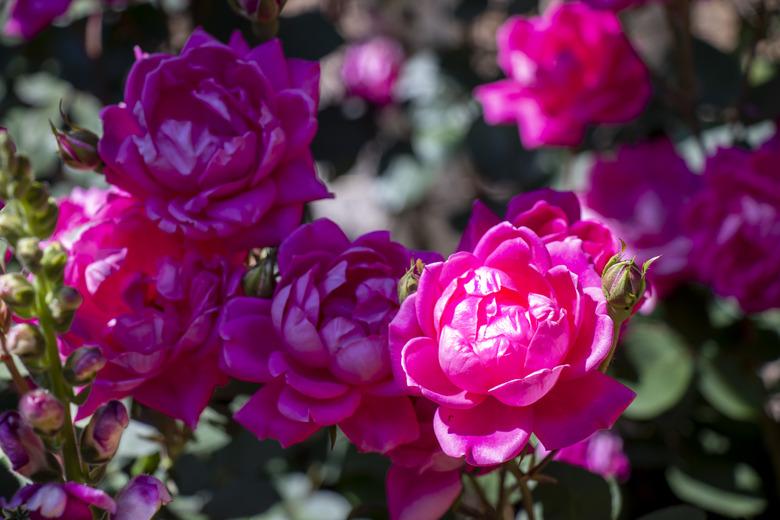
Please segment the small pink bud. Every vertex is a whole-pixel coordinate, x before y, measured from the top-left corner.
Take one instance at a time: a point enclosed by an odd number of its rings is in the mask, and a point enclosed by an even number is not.
[[[56,139],[60,156],[65,164],[74,169],[92,171],[99,169],[103,165],[97,150],[99,138],[96,134],[88,130],[76,127],[66,131],[57,130],[52,124],[52,131]]]
[[[108,462],[116,452],[123,433],[129,423],[129,417],[127,411],[121,402],[114,400],[100,407],[96,410],[81,437],[81,453],[86,462],[97,464]]]
[[[45,449],[42,441],[22,419],[19,413],[15,411],[8,411],[0,415],[0,447],[10,461],[13,470],[26,477],[30,477],[40,474],[49,470]]]
[[[39,433],[43,435],[52,435],[58,432],[64,426],[65,414],[64,405],[48,391],[43,389],[35,389],[24,394],[20,400],[19,405],[19,411],[22,418]]]
[[[102,353],[100,348],[95,346],[84,346],[77,349],[67,358],[64,369],[64,376],[69,383],[74,386],[82,386],[91,382],[99,371],[105,366],[106,360]]]

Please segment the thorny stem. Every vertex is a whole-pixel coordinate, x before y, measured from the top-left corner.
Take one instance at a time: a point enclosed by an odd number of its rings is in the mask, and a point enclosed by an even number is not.
[[[25,378],[21,374],[7,348],[6,343],[5,335],[0,334],[0,345],[2,349],[2,360],[8,369],[17,388],[18,394],[23,395],[29,391],[29,386]]]
[[[46,356],[48,371],[52,392],[64,405],[65,416],[63,452],[66,481],[85,482],[84,473],[81,463],[70,407],[70,392],[64,380],[63,371],[59,355],[56,335],[51,314],[45,301],[45,297],[48,287],[46,281],[41,275],[35,279],[37,300],[36,304],[39,323],[45,340]]]

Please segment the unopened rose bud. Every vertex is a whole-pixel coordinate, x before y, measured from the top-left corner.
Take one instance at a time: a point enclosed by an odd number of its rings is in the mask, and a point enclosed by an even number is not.
[[[633,313],[634,308],[644,295],[647,285],[646,278],[647,270],[656,258],[647,261],[641,267],[637,265],[634,258],[628,259],[623,258],[622,251],[607,262],[602,274],[602,287],[608,303],[610,315],[616,323],[620,323],[630,317]]]
[[[45,435],[52,435],[58,432],[63,427],[65,418],[65,412],[64,405],[55,397],[45,389],[35,389],[24,394],[20,400],[19,405],[19,412],[24,421],[40,434]]]
[[[23,265],[31,272],[36,272],[40,266],[40,262],[42,258],[43,252],[40,247],[40,242],[38,239],[30,237],[26,237],[18,240],[15,250],[16,256]]]
[[[29,227],[30,233],[41,239],[48,238],[53,232],[56,226],[58,215],[58,208],[55,198],[49,197],[47,201],[41,206],[36,208],[30,216]]]
[[[53,242],[48,244],[44,250],[40,263],[44,274],[48,279],[58,281],[62,278],[68,257],[62,245],[58,242]]]
[[[401,303],[410,295],[416,292],[418,287],[420,277],[422,274],[424,267],[424,263],[418,258],[410,267],[400,280],[398,284],[398,295],[399,303]]]
[[[93,171],[98,169],[102,164],[97,148],[99,137],[93,132],[79,127],[75,127],[67,131],[60,131],[52,123],[51,128],[57,142],[60,156],[65,164],[74,169],[79,170]]]
[[[0,415],[0,447],[10,461],[14,471],[26,477],[31,477],[51,471],[43,442],[35,433],[22,419],[19,413],[15,411],[7,411]]]
[[[7,345],[10,353],[19,356],[26,363],[41,356],[45,349],[45,340],[39,328],[33,324],[27,323],[23,323],[12,326],[7,336]]]
[[[45,205],[49,198],[49,192],[46,186],[42,182],[34,181],[26,191],[21,199],[28,206],[35,209],[40,208]]]
[[[64,375],[69,384],[73,386],[82,386],[91,382],[99,371],[105,366],[106,360],[101,351],[101,349],[95,346],[84,346],[77,349],[68,356],[64,368]]]
[[[129,423],[129,416],[124,406],[121,402],[114,400],[100,407],[96,410],[81,437],[81,452],[84,459],[87,463],[98,464],[108,462],[115,454],[123,433]]]
[[[263,298],[272,298],[276,284],[275,272],[276,266],[276,250],[273,248],[266,248],[261,251],[257,264],[249,269],[245,274],[242,280],[243,289],[247,296],[253,296]]]
[[[13,310],[29,307],[33,303],[35,296],[35,291],[31,283],[20,273],[8,273],[0,276],[0,298]]]

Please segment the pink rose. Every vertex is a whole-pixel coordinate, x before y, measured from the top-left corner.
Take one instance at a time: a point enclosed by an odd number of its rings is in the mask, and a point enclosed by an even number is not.
[[[441,518],[450,508],[462,491],[461,475],[464,465],[463,460],[450,457],[442,452],[433,429],[433,419],[436,408],[435,404],[426,399],[414,398],[413,402],[419,424],[419,437],[413,441],[395,448],[387,454],[392,460],[392,464],[387,474],[386,485],[388,508],[391,520],[435,520]]]
[[[574,234],[562,233],[546,240],[530,228],[503,221],[485,232],[471,252],[456,252],[445,261],[426,265],[417,292],[405,300],[390,326],[390,348],[396,380],[414,393],[433,401],[437,406],[433,422],[435,434],[444,453],[478,467],[499,464],[518,456],[532,432],[548,450],[559,449],[584,439],[599,429],[609,427],[633,399],[633,392],[597,370],[611,350],[613,327],[592,255],[586,251],[586,242]]]
[[[721,148],[706,164],[702,188],[687,209],[686,222],[688,232],[693,242],[691,260],[699,278],[710,285],[717,294],[724,297],[734,297],[746,312],[757,312],[780,307],[780,235],[780,179],[777,174],[777,165],[780,160],[780,147],[776,138],[755,151],[736,148]]]
[[[60,229],[59,233],[70,238],[66,244],[69,254],[64,280],[85,297],[62,347],[66,355],[81,344],[97,344],[108,362],[98,373],[86,402],[79,411],[79,418],[88,415],[104,402],[130,396],[153,409],[182,420],[193,428],[216,386],[227,381],[218,366],[221,343],[216,330],[216,321],[223,301],[233,292],[238,281],[235,268],[241,259],[221,256],[211,258],[174,236],[163,232],[147,219],[137,201],[119,193],[110,193],[102,208],[95,213],[88,224],[82,224],[73,230]]]
[[[475,95],[483,106],[485,119],[490,124],[517,123],[525,147],[532,148],[547,145],[574,146],[581,142],[587,126],[593,124],[627,122],[639,115],[650,98],[651,88],[648,72],[623,32],[618,17],[611,12],[594,10],[581,2],[552,4],[543,15],[529,18],[513,16],[500,28],[498,35],[498,63],[509,78],[477,88]]]
[[[628,479],[630,472],[630,463],[627,456],[623,451],[623,440],[616,434],[609,431],[599,431],[588,438],[576,444],[562,449],[555,455],[553,459],[584,468],[593,473],[600,475],[605,478],[616,478],[623,481]],[[546,456],[545,452],[541,451],[540,456]]]
[[[606,220],[617,235],[627,243],[629,250],[641,263],[660,254],[660,259],[654,263],[649,278],[660,293],[667,293],[679,282],[689,277],[689,255],[692,241],[682,232],[682,215],[689,200],[699,187],[699,177],[692,173],[669,140],[664,138],[632,146],[625,146],[611,159],[600,157],[590,171],[590,184],[584,195],[586,205]]]
[[[65,13],[73,0],[15,0],[11,8],[9,17],[3,31],[8,36],[30,39],[47,27],[57,18]]]
[[[285,58],[279,40],[271,40],[251,50],[237,32],[228,46],[218,42],[201,30],[196,29],[178,56],[163,54],[141,55],[129,73],[123,103],[107,107],[102,114],[105,133],[98,146],[108,181],[143,201],[148,215],[166,232],[180,232],[191,239],[211,241],[238,248],[277,245],[300,224],[304,203],[330,196],[317,177],[309,146],[316,131],[319,71],[317,63]]]
[[[384,452],[418,437],[418,426],[413,406],[393,380],[387,346],[387,325],[398,310],[397,286],[399,280],[409,267],[413,257],[406,248],[390,240],[387,232],[368,233],[351,242],[333,222],[323,219],[300,227],[281,244],[278,257],[280,279],[272,299],[237,298],[227,303],[220,331],[225,342],[223,360],[225,371],[237,379],[266,383],[236,414],[236,420],[260,438],[274,438],[284,446],[300,442],[323,426],[338,425],[358,448],[365,451]]]
[[[349,46],[345,52],[341,75],[348,93],[379,105],[385,105],[393,102],[393,92],[405,59],[403,47],[395,40],[387,37],[375,37],[367,41]]]
[[[504,219],[499,218],[480,201],[474,201],[472,214],[458,246],[458,251],[472,251],[487,230],[503,221],[507,221],[518,227],[529,227],[546,243],[564,240],[568,235],[581,239],[583,249],[595,264],[596,271],[600,274],[608,260],[619,251],[619,242],[606,225],[594,220],[582,220],[580,205],[576,195],[570,192],[561,192],[545,188],[516,196],[510,200]]]
[[[73,482],[62,483],[30,484],[20,489],[8,503],[0,505],[4,509],[14,510],[22,508],[30,513],[29,520],[49,520],[53,519],[72,520],[93,520],[93,515],[90,507],[110,513],[116,513],[116,503],[104,492],[86,485]]]

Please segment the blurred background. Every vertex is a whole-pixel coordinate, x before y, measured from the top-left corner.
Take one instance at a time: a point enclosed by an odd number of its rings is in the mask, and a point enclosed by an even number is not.
[[[694,173],[701,170],[705,152],[734,138],[758,144],[772,134],[780,108],[780,23],[775,16],[759,27],[754,23],[759,3],[748,0],[697,0],[691,7],[691,75],[678,73],[681,48],[671,27],[669,6],[653,3],[622,13],[625,30],[653,75],[654,97],[642,116],[627,125],[592,128],[581,147],[524,150],[514,126],[487,126],[471,93],[476,86],[502,77],[496,62],[496,29],[512,14],[538,13],[540,6],[534,0],[288,0],[277,33],[288,55],[322,62],[319,132],[313,146],[319,172],[337,198],[310,205],[310,217],[331,217],[353,236],[376,229],[390,229],[395,239],[412,248],[452,252],[469,217],[473,200],[479,198],[501,215],[510,197],[539,187],[585,190],[594,155],[659,136],[669,136]],[[666,506],[688,503],[707,511],[706,518],[780,518],[780,311],[745,317],[730,302],[713,298],[705,286],[681,284],[648,314],[637,317],[625,334],[614,372],[636,390],[639,397],[616,426],[631,464],[631,477],[620,483],[557,464],[550,472],[564,485],[540,488],[535,494],[548,519],[609,518],[602,506],[612,503],[620,518],[633,519]],[[285,452],[274,442],[259,442],[228,418],[252,390],[237,383],[219,391],[190,444],[183,444],[192,434],[160,416],[138,409],[110,473],[110,483],[118,488],[133,474],[159,467],[167,469],[179,494],[161,516],[174,519],[302,519],[385,518],[384,475],[389,463],[381,456],[357,454],[343,439],[322,434]],[[105,10],[97,0],[76,0],[68,13],[28,43],[0,39],[0,125],[7,127],[21,151],[29,155],[38,175],[52,183],[58,195],[78,186],[103,185],[101,175],[68,170],[59,160],[48,122],[62,127],[59,105],[73,122],[100,133],[99,111],[103,105],[119,102],[135,45],[148,52],[177,52],[196,26],[225,41],[238,29],[252,44],[259,41],[248,21],[234,12],[225,0],[184,0],[134,1]],[[382,62],[390,90],[374,97],[346,88],[342,73],[348,53],[372,40],[368,61]],[[6,470],[0,476],[0,494],[9,497],[18,484]],[[705,518],[704,514],[682,506],[672,518]],[[0,402],[5,409],[15,405],[6,384]],[[167,456],[157,454],[163,442]]]

